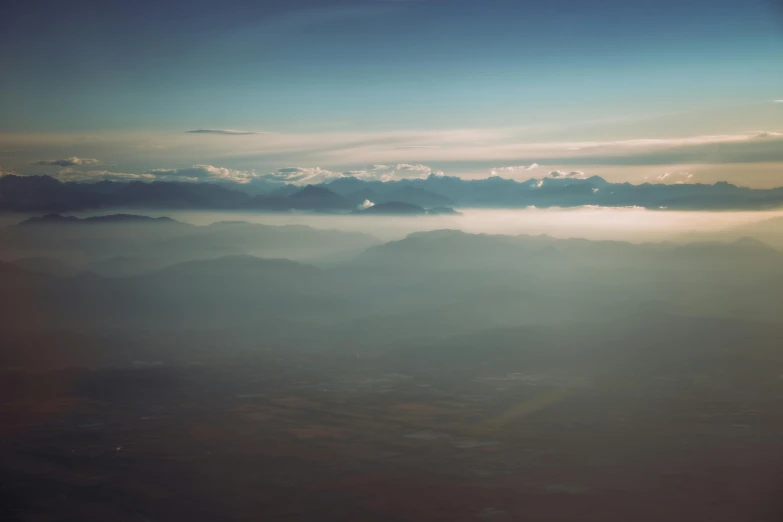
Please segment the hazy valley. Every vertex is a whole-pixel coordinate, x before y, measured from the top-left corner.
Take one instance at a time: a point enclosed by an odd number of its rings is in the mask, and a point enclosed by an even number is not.
[[[57,512],[88,520],[244,519],[262,510],[270,519],[341,520],[346,516],[391,520],[512,520],[553,515],[569,520],[606,520],[599,510],[585,518],[584,508],[594,502],[612,502],[620,516],[652,521],[676,514],[663,503],[642,516],[633,506],[689,489],[675,511],[725,521],[752,510],[759,521],[779,509],[773,501],[780,459],[780,344],[783,339],[783,253],[772,246],[780,236],[777,218],[743,216],[744,223],[708,232],[719,240],[643,242],[554,238],[546,235],[477,234],[455,229],[399,233],[405,228],[439,217],[421,216],[390,225],[388,241],[358,231],[232,221],[196,225],[168,218],[109,213],[93,217],[35,216],[0,230],[2,303],[2,462],[7,513]],[[726,509],[700,481],[707,468],[716,487],[749,491]],[[739,459],[726,463],[722,453],[741,444],[747,450]],[[439,495],[455,496],[452,508],[444,508]],[[470,224],[470,212],[451,221]],[[200,489],[203,482],[224,486]]]

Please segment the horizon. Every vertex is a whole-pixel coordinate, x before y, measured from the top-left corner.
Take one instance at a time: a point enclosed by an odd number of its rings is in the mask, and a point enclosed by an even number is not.
[[[176,209],[275,212],[310,212],[314,213],[408,215],[460,214],[460,209],[496,208],[500,209],[641,208],[660,211],[765,211],[783,208],[783,187],[767,188],[749,188],[722,181],[711,183],[650,183],[610,182],[597,175],[586,177],[582,172],[558,173],[546,178],[511,179],[496,173],[487,178],[466,179],[441,173],[429,173],[424,177],[380,180],[350,175],[333,176],[319,183],[294,183],[261,177],[251,180],[187,180],[166,175],[163,179],[101,180],[95,179],[63,180],[47,175],[20,176],[15,174],[0,176],[0,212],[81,212],[103,208]]]
[[[273,179],[257,178],[262,181],[269,181],[276,184],[269,186],[281,188],[289,186],[301,189],[313,186],[327,187],[338,180],[350,180],[368,183],[396,184],[408,184],[427,180],[448,179],[462,181],[481,181],[496,179],[511,182],[522,185],[528,185],[534,182],[553,180],[572,183],[598,181],[610,184],[625,184],[633,186],[658,185],[662,186],[679,185],[706,186],[727,185],[732,187],[756,190],[770,190],[783,188],[783,179],[780,185],[775,185],[768,187],[754,187],[731,182],[727,180],[717,180],[713,182],[681,182],[667,183],[662,180],[654,181],[645,180],[637,183],[626,181],[613,182],[599,175],[593,175],[585,177],[567,176],[553,176],[521,178],[509,177],[494,173],[484,178],[465,178],[458,176],[452,176],[439,172],[430,172],[424,177],[416,177],[396,179],[369,179],[353,176],[350,171],[322,181],[302,184],[292,181],[278,181]],[[199,180],[167,179],[142,178],[138,179],[114,179],[98,176],[82,179],[61,179],[51,174],[32,174],[26,175],[13,172],[2,172],[0,177],[6,176],[18,178],[31,178],[35,177],[48,178],[61,183],[84,184],[92,184],[104,182],[117,183],[171,183],[215,185],[234,190],[241,191],[251,188],[250,184],[221,179]]]

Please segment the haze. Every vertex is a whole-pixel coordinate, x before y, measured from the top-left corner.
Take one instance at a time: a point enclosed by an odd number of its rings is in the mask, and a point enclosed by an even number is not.
[[[237,220],[270,225],[304,225],[319,229],[334,229],[363,232],[384,240],[400,239],[411,232],[444,229],[455,229],[473,233],[549,235],[561,238],[577,238],[630,241],[634,242],[674,240],[683,241],[691,236],[708,237],[710,233],[723,232],[729,235],[733,228],[751,224],[775,217],[783,216],[783,210],[736,212],[699,212],[655,211],[638,208],[621,208],[528,209],[522,210],[461,208],[462,216],[433,216],[423,219],[416,217],[395,216],[367,217],[356,219],[352,216],[315,215],[303,213],[265,214],[242,212],[170,211],[152,211],[141,209],[129,209],[134,213],[157,217],[166,216],[197,225],[208,225],[216,222]],[[110,211],[76,214],[86,216],[107,215]],[[19,217],[14,216],[5,218],[11,222]]]

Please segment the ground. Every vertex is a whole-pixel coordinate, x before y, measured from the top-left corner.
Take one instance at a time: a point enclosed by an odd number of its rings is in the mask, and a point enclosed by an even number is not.
[[[616,521],[659,522],[664,520],[761,521],[781,519],[783,481],[783,380],[744,378],[740,375],[654,374],[631,377],[491,371],[450,371],[446,368],[394,371],[376,361],[324,353],[292,354],[279,350],[232,355],[199,350],[188,360],[136,360],[97,366],[41,369],[9,368],[5,373],[0,411],[0,518],[29,521],[212,521],[217,520],[312,521]]]

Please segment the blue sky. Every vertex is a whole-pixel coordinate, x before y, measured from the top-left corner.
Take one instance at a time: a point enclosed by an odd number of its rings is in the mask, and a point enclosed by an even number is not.
[[[783,72],[783,6],[765,0],[549,1],[376,0],[196,1],[153,2],[5,0],[0,8],[0,69],[4,70],[0,103],[0,168],[25,173],[48,172],[38,162],[89,155],[103,166],[94,172],[138,173],[203,164],[261,174],[295,166],[341,172],[378,163],[433,164],[432,170],[478,177],[495,167],[547,161],[547,166],[560,167],[557,151],[542,151],[543,144],[575,152],[585,143],[665,140],[657,144],[632,145],[648,156],[650,147],[673,147],[671,140],[748,139],[754,151],[758,134],[771,141],[783,127]],[[764,153],[767,161],[729,168],[748,154],[713,159],[691,154],[689,162],[668,167],[697,171],[702,182],[729,176],[744,184],[783,184],[777,157]],[[637,181],[662,174],[652,167],[618,170],[612,161],[602,165],[586,160],[564,162],[594,173]],[[267,133],[254,135],[184,134],[191,129],[235,129]],[[458,152],[484,143],[487,150],[471,155]],[[628,145],[602,156],[627,153]]]

